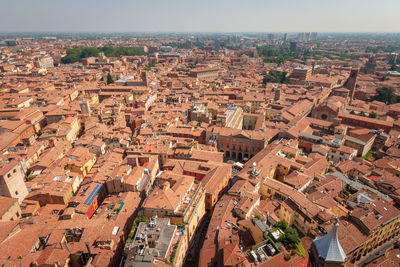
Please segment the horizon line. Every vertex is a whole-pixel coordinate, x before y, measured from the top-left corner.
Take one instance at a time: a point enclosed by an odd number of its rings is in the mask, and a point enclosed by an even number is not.
[[[323,34],[326,33],[363,33],[363,34],[367,33],[390,34],[400,34],[400,31],[397,32],[393,31],[306,31],[301,31],[236,31],[238,32],[232,31],[0,31],[0,34],[21,33],[104,33],[108,34],[113,33],[187,33],[185,34],[194,33],[290,33],[315,32]]]

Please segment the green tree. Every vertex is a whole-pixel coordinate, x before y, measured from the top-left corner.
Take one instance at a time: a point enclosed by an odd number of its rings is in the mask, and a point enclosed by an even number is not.
[[[36,177],[33,173],[29,173],[27,176],[27,180],[29,181],[34,179]]]
[[[347,195],[351,195],[357,192],[358,190],[355,189],[348,184],[346,184],[343,188],[343,193],[345,193]]]
[[[263,83],[264,85],[268,83],[268,82],[275,83],[283,83],[286,81],[286,77],[287,73],[285,72],[283,72],[271,70],[269,73],[265,73],[264,71],[263,76],[264,74]]]
[[[369,117],[372,118],[376,118],[377,117],[377,113],[376,113],[372,111],[372,112],[369,113]]]
[[[298,234],[297,230],[291,227],[288,227],[284,232],[284,234],[279,237],[280,241],[281,241],[290,248],[295,248],[297,243],[301,242],[300,241],[300,238]]]
[[[155,66],[155,63],[149,63],[146,67],[142,68],[147,71],[148,71],[153,67]]]
[[[143,216],[139,217],[136,217],[133,223],[130,233],[129,232],[127,243],[131,243],[132,242],[132,238],[135,236],[138,225],[142,222],[146,222],[148,220],[147,217]]]
[[[67,64],[77,62],[84,58],[91,57],[97,57],[101,51],[108,57],[131,56],[146,55],[146,53],[140,50],[130,47],[76,47],[78,48],[68,49],[67,51],[67,55],[62,58],[62,63]]]
[[[263,79],[262,84],[265,86],[266,85],[268,81],[267,76],[265,73]]]
[[[278,222],[274,224],[274,227],[278,228],[284,231],[288,228],[288,224],[285,220],[282,220],[278,221]]]
[[[108,73],[107,78],[107,84],[111,84],[115,82],[114,81],[110,73]]]
[[[397,65],[394,63],[393,63],[390,68],[389,71],[397,71],[398,69]]]
[[[362,111],[357,114],[360,116],[366,117],[364,116],[366,116],[364,111]]]
[[[353,109],[352,111],[351,109],[350,114],[355,115],[355,111]]]
[[[394,104],[400,102],[400,101],[399,97],[395,94],[395,89],[392,87],[385,87],[387,86],[376,89],[377,95],[372,99],[375,100],[383,102],[387,104]]]
[[[263,236],[266,241],[269,237],[268,236],[268,232],[263,232]]]
[[[374,159],[373,155],[371,150],[369,151],[365,154],[365,155],[360,158],[362,158],[369,161],[373,161]]]
[[[183,223],[175,223],[175,225],[179,228],[185,228],[185,224]]]

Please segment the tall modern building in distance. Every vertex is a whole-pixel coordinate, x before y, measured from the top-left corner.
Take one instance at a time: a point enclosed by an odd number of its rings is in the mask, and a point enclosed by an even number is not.
[[[286,43],[288,39],[288,35],[286,32],[283,36],[283,42]]]
[[[311,35],[311,41],[316,41],[317,39],[318,33],[316,32],[312,32]]]
[[[291,41],[290,44],[290,49],[291,51],[295,51],[297,48],[297,42],[295,41]]]

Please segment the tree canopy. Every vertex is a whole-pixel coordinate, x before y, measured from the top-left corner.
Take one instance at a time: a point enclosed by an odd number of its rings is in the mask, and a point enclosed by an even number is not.
[[[79,48],[68,49],[66,56],[62,58],[62,63],[67,64],[77,62],[84,58],[91,57],[96,57],[102,52],[108,57],[118,57],[123,55],[126,56],[130,56],[145,55],[146,53],[140,50],[130,47],[77,47]]]
[[[275,226],[273,227],[276,227],[284,231],[288,228],[288,224],[285,220],[281,220],[279,221],[273,225]]]
[[[396,91],[393,87],[389,87],[385,86],[386,87],[383,87],[376,89],[377,95],[372,99],[375,100],[380,101],[385,103],[388,104],[392,104],[399,103],[400,101],[400,96],[399,96],[394,92]]]
[[[391,62],[391,66],[389,70],[390,71],[397,71],[398,69],[397,64],[393,62],[392,64]]]
[[[267,74],[268,73],[263,73],[264,77],[263,79],[263,83],[264,85],[268,83],[268,82],[277,83],[283,83],[286,81],[286,77],[287,73],[285,72],[281,72],[272,70]]]
[[[387,52],[395,52],[399,50],[400,50],[400,46],[396,45],[389,45],[385,46],[380,46],[368,47],[366,48],[366,52],[370,53]]]
[[[107,78],[107,84],[115,83],[114,82],[114,81],[110,73],[108,73]]]
[[[279,237],[280,241],[284,243],[287,247],[291,248],[295,248],[297,244],[301,242],[300,238],[298,234],[297,230],[291,227],[288,227],[284,232],[284,234]]]
[[[262,46],[257,48],[258,56],[263,57],[263,61],[267,63],[277,63],[279,64],[285,62],[283,61],[293,60],[296,58],[300,58],[302,54],[298,51],[290,51],[290,50],[289,46],[285,45],[281,46],[275,46],[265,45],[267,46]]]
[[[348,59],[356,59],[364,56],[361,55],[353,54],[330,51],[316,50],[305,50],[303,51],[299,50],[291,51],[289,45],[283,45],[276,46],[270,45],[266,45],[257,47],[258,56],[262,57],[265,63],[275,63],[280,64],[286,61],[291,61],[295,59],[302,59],[304,60],[312,58],[318,61],[321,57],[325,57],[329,59],[337,59],[341,60]]]

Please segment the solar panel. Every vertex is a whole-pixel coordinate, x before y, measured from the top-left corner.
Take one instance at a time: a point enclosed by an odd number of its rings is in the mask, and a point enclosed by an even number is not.
[[[85,205],[91,205],[93,201],[101,190],[103,186],[104,185],[96,185],[95,187],[90,194],[86,199],[84,202]]]

